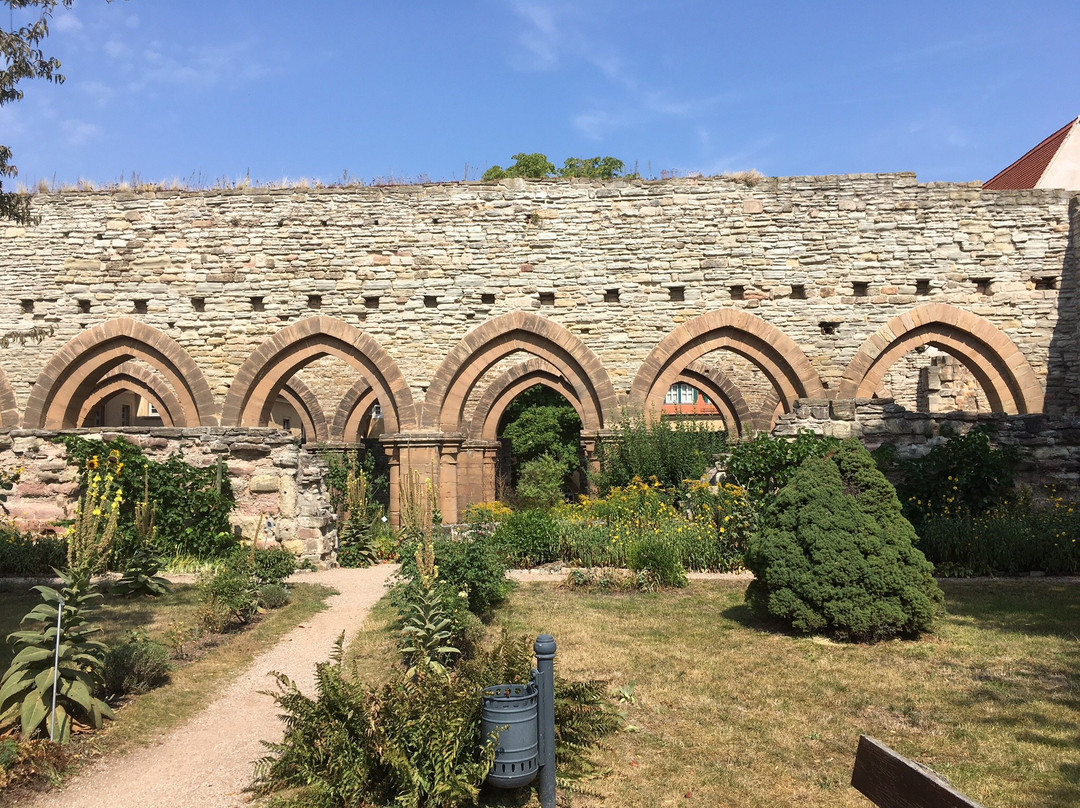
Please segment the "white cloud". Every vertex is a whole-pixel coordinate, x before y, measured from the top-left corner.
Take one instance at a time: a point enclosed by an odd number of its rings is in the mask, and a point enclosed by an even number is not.
[[[112,100],[116,93],[113,88],[100,81],[93,80],[81,82],[76,86],[79,90],[87,95],[97,106],[105,106]]]
[[[64,120],[61,125],[64,137],[68,145],[73,146],[80,146],[91,140],[97,139],[101,134],[101,128],[95,124],[86,121],[75,119],[69,120]]]
[[[50,29],[59,32],[77,32],[82,30],[83,24],[78,18],[72,10],[67,10],[62,13],[56,15],[52,20]]]
[[[132,55],[132,51],[130,47],[120,40],[114,37],[105,42],[103,49],[108,56],[114,59],[121,60],[126,60]]]
[[[521,69],[533,70],[547,70],[556,66],[560,57],[560,32],[555,20],[555,8],[535,0],[516,0],[513,5],[515,11],[524,25],[524,29],[517,35],[516,41],[522,50],[515,53],[514,60]]]

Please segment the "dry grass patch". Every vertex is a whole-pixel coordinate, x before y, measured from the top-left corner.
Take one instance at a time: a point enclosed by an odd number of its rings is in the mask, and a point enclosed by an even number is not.
[[[611,806],[866,806],[865,800],[848,786],[858,735],[870,734],[907,756],[934,768],[974,799],[994,808],[1075,804],[1080,802],[1080,770],[1075,755],[1080,739],[1080,584],[1039,581],[944,582],[950,613],[935,632],[918,642],[895,641],[862,647],[784,635],[754,617],[743,603],[744,582],[696,581],[687,590],[658,594],[608,595],[571,592],[540,583],[522,586],[498,616],[511,631],[532,634],[547,630],[557,638],[561,671],[576,678],[602,678],[623,691],[628,722],[634,730],[618,734],[605,754],[612,774],[596,784]],[[574,804],[591,805],[594,801],[579,796]]]
[[[284,634],[325,607],[325,601],[335,590],[316,584],[301,583],[290,586],[291,600],[286,606],[269,612],[247,630],[219,635],[208,635],[199,641],[200,655],[193,661],[176,663],[167,684],[121,706],[115,722],[106,722],[104,731],[80,740],[77,756],[86,756],[126,749],[146,742],[195,714],[210,703],[224,685],[238,672],[250,665],[255,656],[275,644]],[[166,643],[165,632],[179,622],[194,625],[199,592],[195,585],[174,584],[170,592],[160,598],[134,600],[106,597],[102,609],[91,616],[91,622],[102,627],[101,639],[107,643],[122,641],[132,630],[141,630],[154,640]],[[0,642],[17,626],[20,619],[38,600],[38,593],[0,592]],[[11,649],[5,642],[0,653],[0,671],[7,668]]]

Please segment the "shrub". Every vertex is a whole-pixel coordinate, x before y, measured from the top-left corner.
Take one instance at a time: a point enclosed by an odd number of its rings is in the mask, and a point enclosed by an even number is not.
[[[513,585],[506,575],[506,569],[489,534],[481,528],[459,537],[433,537],[432,543],[439,584],[455,600],[460,592],[464,592],[468,610],[478,615],[485,615],[506,599]],[[399,574],[405,581],[413,581],[417,576],[416,543],[406,542],[401,547],[401,569]]]
[[[169,582],[164,578],[157,575],[162,563],[154,548],[145,546],[136,551],[128,563],[123,575],[112,587],[112,594],[129,598],[142,597],[155,597],[165,594],[169,591]]]
[[[746,599],[757,612],[770,614],[802,633],[822,632],[857,641],[875,641],[897,636],[913,636],[929,629],[944,599],[932,576],[932,567],[914,546],[916,536],[903,516],[894,491],[857,439],[844,441],[827,458],[807,458],[777,496],[773,514],[761,535],[751,541],[745,561],[756,577],[747,590]]]
[[[44,576],[53,574],[53,570],[66,565],[67,547],[65,540],[53,535],[33,536],[19,532],[11,525],[0,525],[0,576]]]
[[[504,503],[498,500],[490,502],[476,503],[467,507],[464,513],[464,521],[470,524],[483,523],[499,523],[511,515],[512,511],[510,507]]]
[[[148,459],[139,447],[119,437],[107,443],[66,434],[61,439],[67,449],[68,461],[86,469],[91,460],[115,452],[120,462],[117,480],[119,487],[128,492],[144,489],[145,499],[154,504],[156,519],[156,545],[166,555],[189,555],[203,560],[221,558],[237,546],[228,520],[234,501],[227,470],[221,464],[204,468],[196,468],[185,462],[177,453],[160,462]],[[121,567],[141,543],[135,532],[135,502],[129,500],[121,504],[118,517],[119,534],[110,563],[113,568]],[[81,482],[86,486],[89,479],[84,471]]]
[[[200,612],[200,618],[207,629],[220,632],[234,625],[247,624],[257,612],[259,607],[258,590],[260,583],[255,574],[251,550],[241,550],[232,554],[218,567],[199,575],[199,596],[203,606]]]
[[[917,528],[921,528],[927,519],[937,516],[975,515],[984,513],[1015,496],[1012,469],[1016,459],[1015,447],[994,448],[991,444],[991,429],[980,426],[961,436],[954,436],[922,457],[899,463],[898,468],[902,478],[897,488],[906,515]]]
[[[665,421],[660,419],[647,424],[643,419],[627,420],[616,427],[612,435],[601,440],[598,446],[599,473],[594,477],[599,493],[606,495],[612,488],[629,486],[635,479],[647,480],[655,478],[663,488],[678,488],[686,481],[700,478],[716,457],[727,450],[728,439],[726,431],[712,429],[704,423],[688,420]]]
[[[659,536],[675,548],[684,567],[695,570],[734,570],[742,567],[742,548],[753,521],[748,502],[742,490],[735,486],[724,486],[716,491],[697,480],[687,484],[684,501],[675,506],[676,490],[662,488],[658,481],[647,482],[636,480],[629,485],[611,489],[606,496],[598,498],[582,497],[577,504],[559,509],[557,513],[560,535],[559,554],[567,562],[587,566],[627,566],[629,550],[639,541]]]
[[[288,588],[281,584],[266,584],[259,587],[257,595],[260,606],[267,609],[277,609],[286,605],[289,601],[290,597]]]
[[[688,582],[685,569],[681,563],[678,550],[674,545],[658,535],[642,537],[631,546],[628,553],[628,567],[638,574],[642,589],[653,591],[668,587],[685,587]]]
[[[520,467],[516,492],[521,501],[530,508],[548,509],[563,501],[563,482],[567,475],[567,468],[550,455],[544,455],[525,462]]]
[[[238,564],[244,563],[237,556],[251,554],[251,571],[256,584],[260,586],[271,584],[280,585],[296,571],[297,562],[296,557],[293,553],[282,547],[271,547],[264,549],[254,549],[250,551],[241,550],[234,554]]]
[[[511,566],[524,567],[531,567],[554,561],[558,556],[558,527],[554,519],[546,510],[531,509],[512,513],[496,527],[492,536],[492,541],[503,559]]]
[[[625,568],[599,567],[571,569],[563,584],[568,589],[579,589],[589,591],[612,592],[627,592],[639,589],[640,580],[637,574]]]
[[[105,656],[102,675],[105,692],[113,697],[142,694],[167,682],[169,669],[169,652],[165,645],[151,640],[139,632],[132,632],[127,640],[109,649]]]
[[[819,435],[803,429],[793,438],[775,437],[763,432],[749,439],[742,440],[733,447],[726,461],[725,470],[728,477],[743,487],[751,500],[766,509],[776,493],[788,483],[802,463],[809,457],[823,457],[838,446],[838,439]]]

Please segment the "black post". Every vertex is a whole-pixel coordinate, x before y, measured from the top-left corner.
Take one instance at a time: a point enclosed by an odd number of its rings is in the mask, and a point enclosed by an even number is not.
[[[556,643],[551,635],[544,634],[537,637],[533,647],[537,662],[539,753],[540,762],[538,793],[541,808],[555,808],[556,802],[555,775],[555,729],[554,706],[554,659],[556,651]]]

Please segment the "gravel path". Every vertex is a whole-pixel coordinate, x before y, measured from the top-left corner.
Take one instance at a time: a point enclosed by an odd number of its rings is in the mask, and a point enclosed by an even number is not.
[[[283,729],[271,698],[258,692],[274,688],[268,672],[276,669],[293,679],[305,693],[312,694],[314,664],[327,659],[338,636],[344,631],[347,638],[357,631],[373,604],[385,593],[385,582],[397,566],[383,565],[363,570],[337,569],[301,575],[298,580],[328,585],[342,593],[327,600],[328,608],[309,619],[256,659],[209,707],[156,743],[93,765],[76,776],[60,791],[47,793],[22,804],[22,808],[145,808],[184,806],[215,808],[245,805],[250,800],[243,790],[251,782],[254,761],[266,752],[259,741],[281,738]]]

